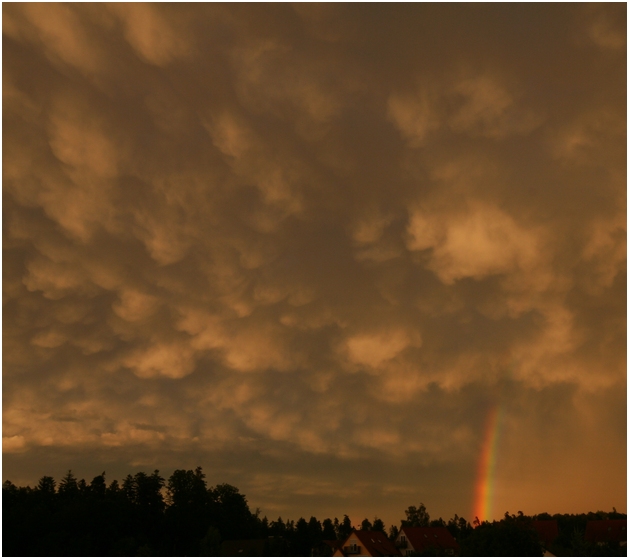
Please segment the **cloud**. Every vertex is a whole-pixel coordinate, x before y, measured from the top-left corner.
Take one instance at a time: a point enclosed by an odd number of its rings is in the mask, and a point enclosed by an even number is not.
[[[358,364],[368,365],[375,367],[399,354],[405,348],[408,343],[406,336],[402,333],[388,333],[384,336],[372,335],[360,335],[351,337],[346,343],[348,356],[350,360]]]
[[[173,378],[180,378],[189,374],[194,370],[195,365],[193,357],[193,353],[187,345],[183,343],[175,344],[177,343],[159,343],[144,349],[140,349],[123,361],[123,364],[133,370],[135,374],[141,378],[150,378],[157,375],[161,375]]]
[[[583,19],[587,37],[595,46],[603,50],[618,51],[624,50],[626,43],[626,11],[619,6],[610,6],[593,6],[583,7],[580,15]]]
[[[389,116],[404,135],[411,140],[413,146],[421,146],[428,134],[439,129],[442,123],[436,106],[438,93],[432,93],[427,87],[423,87],[414,95],[402,96],[395,94],[388,99],[388,112]]]
[[[85,28],[80,14],[71,7],[60,5],[48,8],[40,5],[23,6],[19,13],[13,12],[9,17],[8,32],[15,36],[24,37],[42,44],[46,55],[55,63],[59,61],[89,74],[95,74],[103,63],[103,54],[100,50],[98,45],[91,41]]]
[[[528,134],[541,124],[542,118],[529,108],[522,104],[517,91],[513,92],[501,80],[490,74],[477,75],[443,79],[419,77],[416,91],[401,93],[393,93],[388,100],[388,116],[408,141],[411,146],[416,148],[422,146],[430,135],[448,132],[498,140],[514,135]]]
[[[396,330],[387,329],[379,332],[365,332],[354,335],[345,340],[344,349],[350,362],[359,365],[365,365],[377,369],[383,364],[399,355],[403,350],[411,345],[417,347],[421,345],[421,337],[415,332],[408,333],[403,330]]]
[[[172,23],[179,20],[177,12],[166,14],[150,5],[132,4],[111,4],[106,8],[119,17],[124,29],[124,36],[135,51],[142,59],[152,64],[163,66],[188,53],[191,48],[185,34]]]
[[[487,275],[528,271],[536,262],[539,251],[539,243],[535,234],[519,226],[511,217],[495,207],[472,203],[462,216],[441,217],[434,212],[414,212],[409,225],[409,249],[414,250],[434,249],[428,265],[446,284],[467,277],[481,279]]]
[[[544,510],[552,488],[534,482],[550,463],[571,469],[571,480],[590,475],[596,451],[614,466],[595,494],[574,498],[564,482],[555,506],[604,508],[624,483],[625,416],[626,354],[626,236],[625,69],[615,51],[625,32],[607,7],[588,20],[578,8],[529,6],[506,12],[500,26],[492,26],[493,7],[466,7],[453,13],[433,5],[362,9],[340,6],[70,6],[10,4],[4,7],[3,338],[5,476],[26,484],[45,474],[62,475],[69,468],[121,476],[136,468],[212,467],[212,483],[235,482],[265,514],[340,516],[345,506],[358,516],[382,515],[394,523],[413,499],[432,501],[431,515],[468,514],[486,414],[500,402],[507,418],[499,487],[508,487],[527,466],[525,502]],[[505,491],[497,503],[518,511]],[[544,417],[552,417],[553,430],[544,431]],[[533,28],[541,51],[530,48]]]
[[[3,437],[3,452],[10,453],[21,452],[19,451],[25,450],[25,441],[23,436],[19,435],[15,435],[13,436]]]

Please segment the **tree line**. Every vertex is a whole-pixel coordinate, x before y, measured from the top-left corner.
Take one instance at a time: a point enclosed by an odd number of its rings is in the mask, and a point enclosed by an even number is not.
[[[120,485],[116,479],[107,485],[104,472],[89,483],[77,479],[70,470],[58,484],[51,476],[43,476],[35,487],[18,487],[8,480],[3,483],[3,556],[219,556],[224,540],[265,540],[264,554],[275,556],[297,556],[328,555],[331,549],[324,541],[345,540],[354,528],[348,516],[320,521],[316,517],[269,521],[259,510],[251,511],[246,498],[237,488],[226,483],[208,487],[202,468],[193,470],[177,470],[166,480],[158,472],[129,474]],[[456,514],[447,522],[442,519],[431,519],[424,504],[407,508],[400,526],[429,526],[446,528],[458,541],[463,555],[541,555],[542,551],[537,535],[531,527],[531,520],[557,519],[561,534],[554,544],[555,555],[575,555],[616,554],[614,549],[591,548],[583,539],[587,519],[627,518],[619,513],[590,513],[582,515],[549,515],[545,513],[534,517],[506,514],[501,521],[471,523]],[[390,526],[388,532],[382,520],[377,517],[372,520],[364,519],[357,529],[381,531],[393,541],[398,534],[398,526]]]

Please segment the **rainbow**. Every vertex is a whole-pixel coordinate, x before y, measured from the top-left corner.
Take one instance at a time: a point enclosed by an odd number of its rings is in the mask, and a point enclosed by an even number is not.
[[[487,418],[482,450],[479,461],[477,474],[473,512],[473,517],[478,518],[479,521],[488,520],[493,520],[492,515],[492,511],[497,451],[502,412],[501,406],[495,405],[490,408]]]

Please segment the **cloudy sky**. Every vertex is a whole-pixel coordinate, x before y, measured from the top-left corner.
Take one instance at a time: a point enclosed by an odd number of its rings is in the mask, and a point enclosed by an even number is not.
[[[397,524],[407,506],[424,502],[432,516],[472,515],[480,459],[489,436],[487,418],[496,413],[493,512],[580,512],[626,506],[626,4],[573,5],[131,4],[3,4],[3,479],[30,485],[43,475],[61,476],[70,468],[88,480],[106,470],[108,481],[142,470],[204,467],[210,484],[231,482],[270,518],[349,515],[354,522],[376,515]]]

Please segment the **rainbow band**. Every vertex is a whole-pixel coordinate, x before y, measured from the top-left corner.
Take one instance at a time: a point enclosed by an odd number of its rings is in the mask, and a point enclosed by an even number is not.
[[[482,450],[479,461],[475,494],[473,517],[477,517],[480,521],[487,520],[492,520],[492,511],[495,476],[495,471],[501,414],[501,406],[495,405],[490,410],[488,414]]]

